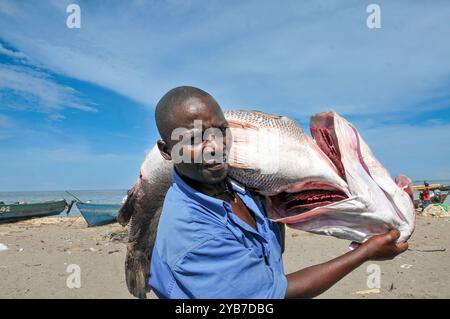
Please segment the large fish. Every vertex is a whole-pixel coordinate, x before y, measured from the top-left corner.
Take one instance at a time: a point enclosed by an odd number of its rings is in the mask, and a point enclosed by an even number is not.
[[[321,195],[315,189],[311,194],[305,195],[309,192],[301,189],[297,194],[283,193],[268,198],[278,203],[272,206],[270,217],[277,222],[283,222],[294,228],[321,234],[325,234],[361,243],[376,234],[384,233],[391,229],[397,229],[400,233],[399,242],[406,241],[413,232],[415,225],[415,213],[410,186],[411,180],[405,176],[398,176],[395,183],[388,172],[373,155],[370,149],[352,124],[333,112],[323,112],[312,117],[310,125],[311,133],[316,143],[338,169],[340,176],[347,182],[347,198],[329,203],[322,201],[319,206],[314,198],[330,196],[326,194]],[[308,205],[317,205],[311,209]],[[302,209],[302,205],[306,205],[306,209]]]
[[[311,133],[313,138],[306,134],[296,122],[288,118],[255,111],[227,111],[225,115],[232,132],[232,146],[228,158],[230,166],[229,176],[258,193],[266,200],[270,218],[294,228],[320,234],[330,235],[360,243],[377,234],[383,233],[393,228],[401,231],[399,241],[406,241],[414,230],[415,216],[409,185],[411,181],[402,175],[395,183],[387,171],[376,159],[353,125],[333,112],[319,113],[311,118]],[[149,265],[156,235],[161,207],[171,181],[172,163],[162,158],[155,146],[148,154],[141,167],[140,174],[119,213],[118,220],[123,226],[129,223],[129,240],[125,265],[126,280],[129,291],[136,297],[145,298],[148,291]]]

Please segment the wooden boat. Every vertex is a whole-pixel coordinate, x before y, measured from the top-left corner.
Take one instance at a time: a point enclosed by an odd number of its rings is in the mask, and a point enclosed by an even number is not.
[[[111,223],[116,222],[117,218],[118,212],[121,206],[120,204],[95,204],[83,202],[77,202],[76,205],[89,227],[99,226]]]
[[[431,191],[437,189],[439,189],[444,186],[441,184],[430,184],[429,186],[429,190]],[[423,185],[413,185],[412,187],[413,191],[423,191],[425,186]]]
[[[446,199],[448,195],[448,193],[444,193],[446,194],[440,194],[440,197],[438,203],[444,203],[444,202]]]
[[[57,215],[63,212],[68,207],[70,211],[71,204],[69,204],[64,200],[57,201],[50,201],[38,203],[28,203],[6,204],[4,203],[0,204],[0,223],[16,221],[25,219],[29,218],[42,217],[46,216]]]

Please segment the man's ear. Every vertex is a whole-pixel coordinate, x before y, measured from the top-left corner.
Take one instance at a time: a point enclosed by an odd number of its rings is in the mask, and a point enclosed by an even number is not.
[[[157,143],[158,148],[161,154],[165,160],[172,160],[171,154],[168,146],[165,141],[161,140],[158,140]]]

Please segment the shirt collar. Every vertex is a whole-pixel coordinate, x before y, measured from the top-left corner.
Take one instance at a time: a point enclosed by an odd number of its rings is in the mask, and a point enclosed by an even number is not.
[[[235,191],[241,194],[242,195],[246,195],[247,193],[245,187],[236,181],[230,178],[227,178],[227,180],[232,187],[234,191]]]

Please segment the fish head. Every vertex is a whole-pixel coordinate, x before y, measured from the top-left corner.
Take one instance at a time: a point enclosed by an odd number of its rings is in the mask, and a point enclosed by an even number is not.
[[[407,183],[407,178],[400,178],[398,183],[394,182],[387,171],[375,158],[367,145],[352,124],[332,111],[319,113],[311,118],[310,129],[312,137],[306,134],[298,124],[289,118],[258,112],[233,111],[225,114],[232,130],[232,145],[230,155],[230,176],[240,182],[266,196],[269,216],[273,220],[285,223],[295,228],[362,242],[371,236],[395,228],[401,231],[400,241],[406,240],[414,228],[414,213],[411,199],[407,192],[407,187],[398,185]]]
[[[412,180],[405,176],[400,176],[394,181],[387,170],[376,158],[353,124],[332,111],[318,113],[312,117],[310,123],[311,134],[319,147],[329,158],[338,170],[341,177],[346,181],[350,198],[327,205],[290,219],[298,228],[320,233],[328,233],[337,237],[363,242],[373,235],[386,232],[391,229],[396,229],[400,231],[399,242],[406,241],[411,235],[415,226],[415,215],[410,185]],[[313,219],[319,214],[320,218]]]
[[[267,197],[272,217],[278,217],[300,214],[331,203],[346,199],[350,196],[346,182],[340,175],[340,170],[315,142],[296,122],[286,117],[269,114],[257,111],[230,111],[225,113],[232,135],[232,146],[230,151],[229,162],[231,167],[230,176],[250,188]]]

